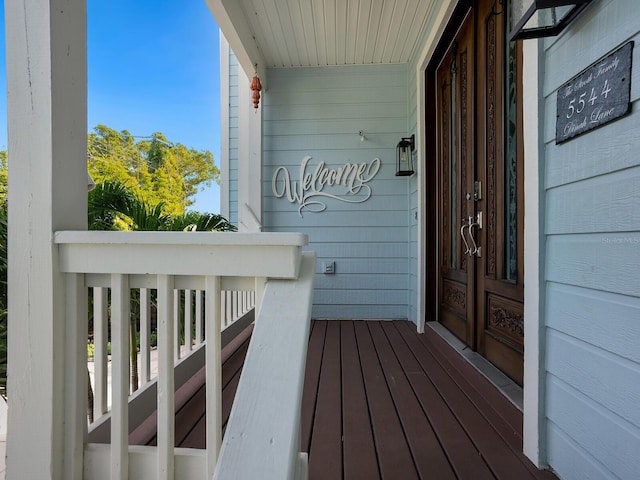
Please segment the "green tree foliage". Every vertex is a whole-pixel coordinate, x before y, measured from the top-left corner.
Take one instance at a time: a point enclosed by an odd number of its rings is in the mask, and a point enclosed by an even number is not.
[[[190,211],[180,215],[171,215],[164,213],[164,203],[160,202],[155,205],[151,205],[135,195],[123,184],[115,179],[96,184],[96,188],[89,193],[88,204],[89,230],[96,230],[168,231],[235,231],[236,227],[228,222],[222,215]]]
[[[171,143],[160,132],[139,140],[125,130],[119,132],[100,124],[88,136],[88,169],[97,186],[88,196],[89,228],[93,230],[169,230],[236,231],[235,227],[220,215],[185,211],[193,202],[189,199],[202,187],[219,180],[219,170],[214,164],[212,155],[209,151],[201,152],[178,143]],[[6,395],[7,297],[7,200],[8,184],[7,151],[0,151],[0,395]],[[132,358],[135,358],[135,341],[132,347]],[[136,325],[132,321],[132,332]]]
[[[162,203],[162,213],[173,216],[182,215],[193,202],[190,198],[197,193],[199,188],[219,179],[219,170],[214,164],[211,152],[191,149],[179,143],[171,143],[162,133],[154,133],[150,137],[136,138],[127,131],[117,131],[103,125],[98,125],[88,137],[89,172],[97,183],[114,180],[125,186],[135,197],[153,208]]]
[[[223,216],[209,213],[190,212],[180,215],[174,216],[163,213],[164,205],[162,201],[153,206],[144,201],[133,193],[122,183],[116,180],[111,180],[97,184],[95,189],[89,192],[88,205],[89,229],[94,230],[115,230],[124,229],[138,231],[235,231],[236,227],[229,223]],[[132,290],[131,304],[130,339],[131,391],[135,391],[139,386],[137,353],[139,345],[136,340],[138,332],[138,323],[140,316],[139,293]]]

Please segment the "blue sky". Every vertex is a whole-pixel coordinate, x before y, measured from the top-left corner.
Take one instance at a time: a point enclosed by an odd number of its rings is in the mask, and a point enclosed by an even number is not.
[[[87,0],[88,18],[88,131],[98,124],[104,124],[117,130],[127,130],[137,136],[144,136],[160,131],[170,140],[200,150],[208,150],[213,153],[216,165],[220,166],[219,38],[217,25],[204,0]],[[6,84],[4,36],[4,11],[2,10],[0,38],[2,45],[0,58],[0,149],[7,149],[6,121]],[[219,213],[219,187],[215,186],[198,194],[191,209]]]

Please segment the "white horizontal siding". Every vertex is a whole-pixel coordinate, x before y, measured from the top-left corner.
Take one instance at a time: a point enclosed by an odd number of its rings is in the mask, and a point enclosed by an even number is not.
[[[609,410],[603,407],[581,392],[549,374],[547,385],[547,414],[550,422],[574,442],[579,444],[581,455],[574,462],[587,460],[596,465],[601,465],[606,472],[602,477],[601,472],[593,471],[586,476],[574,470],[560,471],[557,465],[552,464],[562,479],[605,478],[635,479],[640,471],[640,431],[636,428],[632,428]],[[548,433],[553,440],[554,432],[551,428]],[[552,455],[559,455],[562,453],[557,451]]]
[[[547,326],[557,331],[580,340],[594,347],[633,361],[640,364],[640,348],[638,348],[638,338],[640,338],[640,321],[629,321],[629,319],[640,319],[640,302],[637,298],[600,291],[558,284],[549,282],[547,288]]]
[[[266,231],[295,231],[308,233],[310,241],[309,248],[318,252],[313,316],[319,318],[408,318],[408,187],[406,179],[395,177],[395,147],[401,137],[406,136],[407,96],[406,65],[382,66],[269,70],[269,88],[264,101],[264,144],[263,191],[264,227]],[[380,158],[381,167],[375,179],[368,184],[373,192],[371,198],[361,203],[348,203],[329,198],[320,198],[327,210],[316,213],[304,209],[299,215],[299,205],[273,195],[271,183],[276,168],[287,167],[293,180],[299,180],[301,161],[310,155],[312,169],[321,161],[329,168],[339,168],[347,163],[358,164]],[[321,273],[324,261],[335,261],[336,273],[326,275]],[[363,142],[357,133],[364,130],[366,138]]]
[[[594,350],[593,345],[554,330],[548,329],[547,337],[549,373],[559,380],[579,391],[602,407],[618,417],[618,423],[623,424],[628,429],[635,429],[637,434],[640,427],[640,384],[636,380],[640,370],[640,366],[635,362],[600,349]]]
[[[547,461],[562,479],[637,478],[640,466],[640,349],[640,195],[640,115],[636,114],[640,92],[639,47],[640,5],[634,0],[604,0],[593,3],[561,36],[545,41],[543,133],[544,169],[545,293],[546,409]],[[632,114],[559,145],[555,145],[556,91],[561,85],[599,59],[633,38],[636,42],[631,83]]]
[[[640,282],[638,265],[640,265],[640,232],[631,232],[627,233],[606,233],[571,235],[558,235],[548,236],[546,260],[547,280],[560,283],[639,297],[640,293]],[[628,321],[636,321],[639,319],[628,319]],[[629,231],[633,228],[639,228],[629,226]]]

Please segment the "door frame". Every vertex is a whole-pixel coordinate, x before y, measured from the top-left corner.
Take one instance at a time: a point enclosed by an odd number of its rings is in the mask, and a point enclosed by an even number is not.
[[[542,258],[544,244],[541,240],[543,215],[541,181],[544,169],[540,147],[540,135],[543,119],[539,118],[541,86],[539,65],[542,54],[542,49],[538,40],[526,40],[523,44],[523,129],[525,185],[524,230],[525,272],[524,286],[525,344],[524,365],[523,452],[539,469],[547,465],[545,448],[545,411],[543,398],[544,370],[542,291],[541,286],[542,274],[544,266]],[[417,143],[419,163],[418,176],[419,215],[418,232],[419,252],[418,256],[419,276],[416,290],[418,310],[418,331],[423,332],[428,326],[425,320],[434,321],[437,307],[437,234],[433,231],[437,212],[435,154],[436,132],[428,128],[427,115],[434,110],[433,100],[425,93],[433,88],[426,73],[440,40],[449,24],[460,12],[459,4],[468,4],[468,0],[441,0],[439,8],[431,13],[432,28],[426,38],[418,57],[414,74],[417,87]]]

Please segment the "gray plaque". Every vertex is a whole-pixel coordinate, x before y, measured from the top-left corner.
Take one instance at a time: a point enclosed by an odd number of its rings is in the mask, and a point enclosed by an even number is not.
[[[595,63],[559,88],[557,98],[556,145],[606,124],[631,112],[630,93],[633,41],[632,40],[603,59]]]

